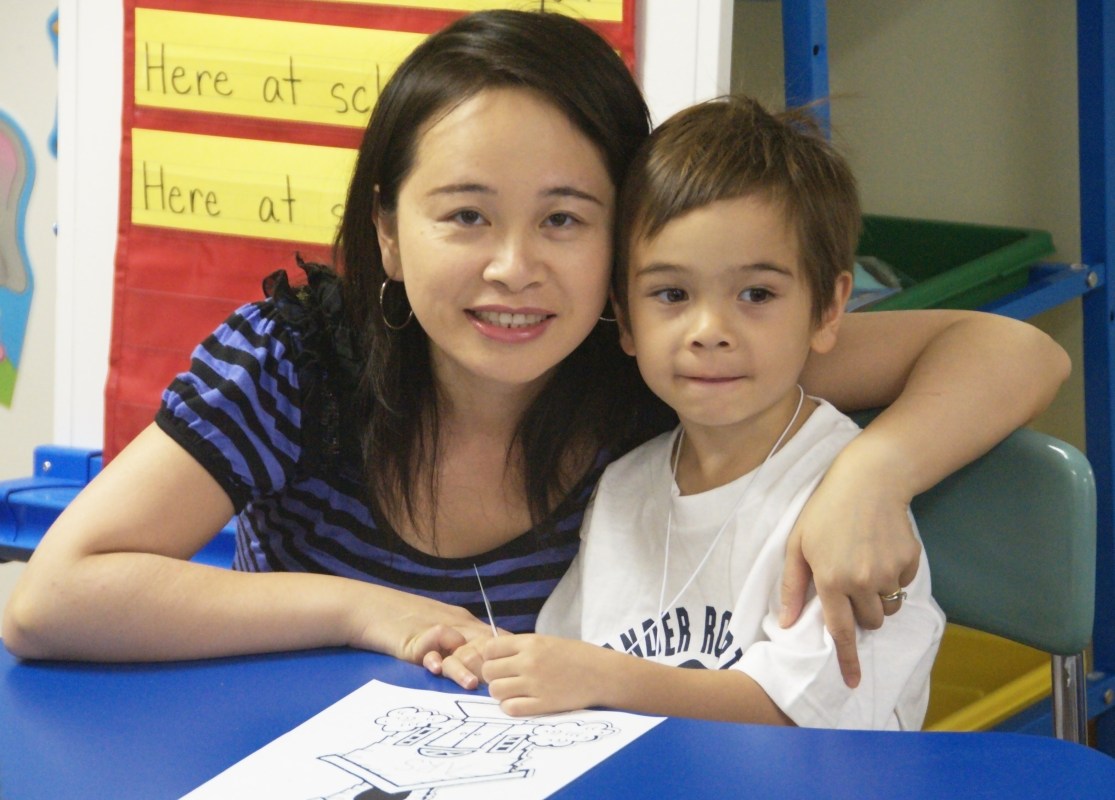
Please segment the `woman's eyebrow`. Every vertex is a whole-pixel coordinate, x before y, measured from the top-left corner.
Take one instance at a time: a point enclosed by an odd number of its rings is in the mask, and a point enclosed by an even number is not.
[[[585,200],[603,206],[603,201],[591,193],[578,189],[572,186],[564,185],[550,188],[540,193],[545,197],[570,197]]]
[[[496,189],[485,184],[464,182],[448,184],[436,187],[427,192],[427,196],[434,196],[456,194],[486,194],[493,195],[498,194]],[[569,185],[562,185],[549,188],[539,193],[541,197],[568,197],[580,199],[603,206],[603,201],[591,193]]]
[[[436,187],[427,192],[427,196],[432,196],[448,194],[476,193],[487,194],[496,194],[495,188],[479,183],[455,183]]]

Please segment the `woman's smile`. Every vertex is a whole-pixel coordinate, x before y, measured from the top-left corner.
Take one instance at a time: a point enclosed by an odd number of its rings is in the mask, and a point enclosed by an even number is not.
[[[522,89],[502,88],[482,91],[437,119],[420,137],[413,169],[401,185],[397,209],[377,224],[386,270],[391,278],[403,282],[413,313],[429,337],[434,376],[454,375],[454,380],[517,387],[530,392],[591,333],[605,304],[610,268],[615,189],[599,149],[558,109],[534,93]]]
[[[530,341],[542,336],[556,315],[544,312],[483,309],[468,309],[466,313],[476,330],[486,337],[497,342],[512,344]]]
[[[476,318],[481,322],[491,325],[495,325],[504,328],[521,328],[535,326],[555,315],[544,312],[540,313],[471,309],[466,312]]]

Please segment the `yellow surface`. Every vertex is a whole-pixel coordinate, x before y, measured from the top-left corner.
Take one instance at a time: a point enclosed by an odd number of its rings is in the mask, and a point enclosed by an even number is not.
[[[420,34],[139,8],[135,12],[135,104],[140,106],[364,128],[382,86],[401,62],[427,35]]]
[[[133,132],[132,222],[136,225],[156,226],[206,233],[228,234],[323,244],[331,244],[339,220],[356,152],[350,149],[178,133],[136,128]]]
[[[335,1],[366,5],[387,5],[426,9],[447,10],[456,10],[469,12],[487,9],[541,10],[554,11],[578,18],[602,21],[621,21],[623,17],[623,0],[551,0],[551,2],[520,0],[333,0]]]
[[[975,731],[988,729],[1050,694],[1051,688],[1050,656],[1044,652],[997,637],[949,624],[932,672],[930,701],[924,726],[926,730],[955,731]]]

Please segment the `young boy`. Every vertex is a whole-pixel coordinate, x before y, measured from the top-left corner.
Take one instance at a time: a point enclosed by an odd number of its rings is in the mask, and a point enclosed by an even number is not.
[[[647,385],[679,414],[680,427],[643,445],[606,469],[584,522],[581,551],[540,614],[537,635],[501,635],[479,646],[490,694],[512,715],[532,715],[597,705],[649,713],[819,727],[919,729],[927,706],[929,676],[945,618],[930,594],[930,574],[923,555],[915,580],[885,600],[903,605],[881,630],[858,632],[862,679],[856,690],[845,686],[817,598],[788,630],[778,624],[780,579],[786,541],[798,513],[836,455],[859,432],[854,423],[823,401],[806,396],[797,383],[809,353],[832,349],[850,289],[861,214],[853,175],[803,113],[770,114],[753,100],[737,97],[698,105],[671,118],[656,131],[636,161],[620,198],[618,229],[623,232],[613,290],[624,350],[635,357]],[[462,661],[449,660],[443,674],[460,677]]]

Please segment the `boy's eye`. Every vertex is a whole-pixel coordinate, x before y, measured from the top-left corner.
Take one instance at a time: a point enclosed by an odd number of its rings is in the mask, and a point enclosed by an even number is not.
[[[775,297],[774,293],[768,289],[756,287],[743,290],[740,295],[740,299],[746,302],[759,304],[767,302]]]
[[[687,293],[683,289],[677,288],[667,288],[655,292],[653,296],[662,302],[669,304],[677,303],[685,301],[688,297]]]
[[[473,226],[481,224],[485,221],[481,213],[473,209],[464,209],[454,213],[450,216],[450,220],[458,222],[466,226]]]

